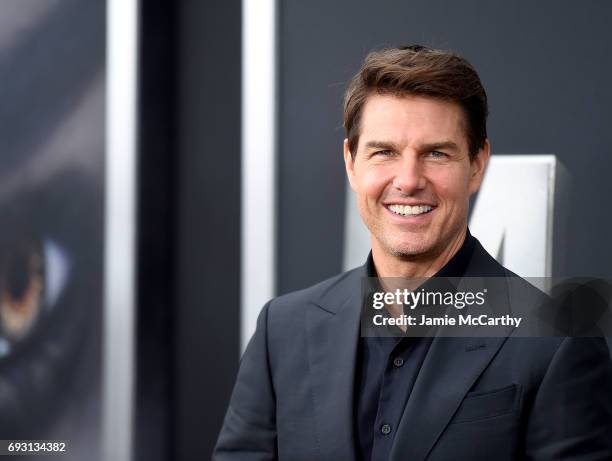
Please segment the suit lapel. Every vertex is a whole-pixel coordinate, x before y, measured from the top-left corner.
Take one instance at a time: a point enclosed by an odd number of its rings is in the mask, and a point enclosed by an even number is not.
[[[320,459],[355,460],[354,409],[354,381],[360,325],[362,279],[368,275],[366,265],[348,273],[340,280],[325,290],[323,295],[306,311],[306,323],[308,343],[308,357],[317,425],[315,429],[320,446]],[[444,430],[469,390],[507,338],[463,338],[435,337],[431,345],[401,419],[390,457],[391,461],[409,459],[417,461],[425,459]],[[473,258],[464,276],[505,276],[503,268],[491,258],[477,241]]]
[[[313,390],[313,397],[317,422],[316,432],[320,443],[320,458],[325,459],[350,460],[355,459],[354,434],[354,380],[361,311],[361,279],[367,274],[364,267],[352,272],[332,290],[327,291],[328,295],[314,306],[310,307],[306,315],[307,322],[308,354]]]
[[[424,460],[446,427],[468,391],[502,345],[506,338],[460,338],[436,337],[433,341],[402,416],[390,457],[391,461],[408,459],[417,461]]]
[[[390,457],[391,461],[408,459],[416,461],[421,461],[425,459],[447,426],[466,395],[513,330],[508,328],[497,337],[491,338],[443,337],[443,332],[433,340],[401,418]],[[464,274],[466,278],[481,277],[505,277],[507,272],[476,242],[473,254]],[[493,290],[489,290],[490,302],[497,307],[499,313],[510,312],[510,306],[507,286],[495,282]],[[479,281],[471,278],[470,289],[474,290]]]

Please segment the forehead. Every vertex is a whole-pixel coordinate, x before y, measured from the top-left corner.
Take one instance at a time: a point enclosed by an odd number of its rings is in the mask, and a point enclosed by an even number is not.
[[[369,96],[364,106],[361,119],[360,134],[360,145],[370,140],[387,141],[406,146],[438,142],[442,140],[452,141],[467,149],[467,140],[465,126],[465,117],[462,109],[457,103],[439,99],[413,95],[399,96],[374,94]]]

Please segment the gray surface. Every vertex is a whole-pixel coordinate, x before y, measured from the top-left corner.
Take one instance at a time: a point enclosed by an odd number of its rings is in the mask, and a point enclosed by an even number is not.
[[[477,68],[489,95],[490,105],[489,133],[494,153],[521,154],[544,152],[556,154],[567,168],[573,182],[572,195],[569,200],[568,233],[565,267],[560,272],[569,275],[611,275],[607,255],[612,255],[612,219],[605,210],[605,198],[612,190],[608,180],[612,165],[611,102],[612,60],[610,56],[612,4],[592,1],[579,4],[553,1],[511,3],[502,1],[432,2],[384,1],[379,2],[338,0],[334,2],[288,0],[281,3],[279,37],[280,44],[279,85],[279,226],[278,285],[280,294],[303,287],[340,271],[342,258],[342,237],[344,213],[344,174],[341,156],[341,99],[345,85],[369,50],[391,45],[417,42],[454,50],[466,56]]]
[[[174,113],[176,117],[175,174],[176,193],[174,256],[174,347],[175,359],[172,389],[174,393],[170,460],[208,459],[219,430],[234,381],[239,353],[240,225],[240,28],[241,9],[239,0],[215,4],[209,2],[187,1],[178,3],[176,7],[176,104]]]

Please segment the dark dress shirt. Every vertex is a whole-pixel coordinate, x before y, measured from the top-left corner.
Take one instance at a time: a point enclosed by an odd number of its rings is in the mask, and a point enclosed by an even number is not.
[[[428,337],[361,337],[358,351],[355,384],[356,448],[359,458],[363,461],[386,461],[389,456],[396,430],[422,364],[427,354],[432,338]],[[473,253],[475,240],[468,231],[466,237],[460,249],[434,277],[462,277]],[[371,254],[367,264],[369,277],[377,277]]]

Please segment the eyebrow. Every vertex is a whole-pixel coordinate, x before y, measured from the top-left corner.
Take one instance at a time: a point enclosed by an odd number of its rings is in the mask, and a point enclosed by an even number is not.
[[[419,146],[419,150],[428,152],[438,150],[445,149],[450,150],[459,151],[459,146],[455,142],[451,141],[442,141],[436,142],[423,144]],[[365,145],[365,149],[388,149],[397,151],[400,150],[396,144],[392,142],[386,141],[379,141],[374,140],[368,141]]]
[[[421,151],[434,151],[443,149],[448,150],[459,151],[459,146],[455,142],[451,141],[444,141],[440,142],[428,143],[420,146]]]
[[[368,141],[365,145],[366,150],[367,149],[382,149],[399,150],[396,145],[396,144],[392,142],[371,140],[373,141]]]

